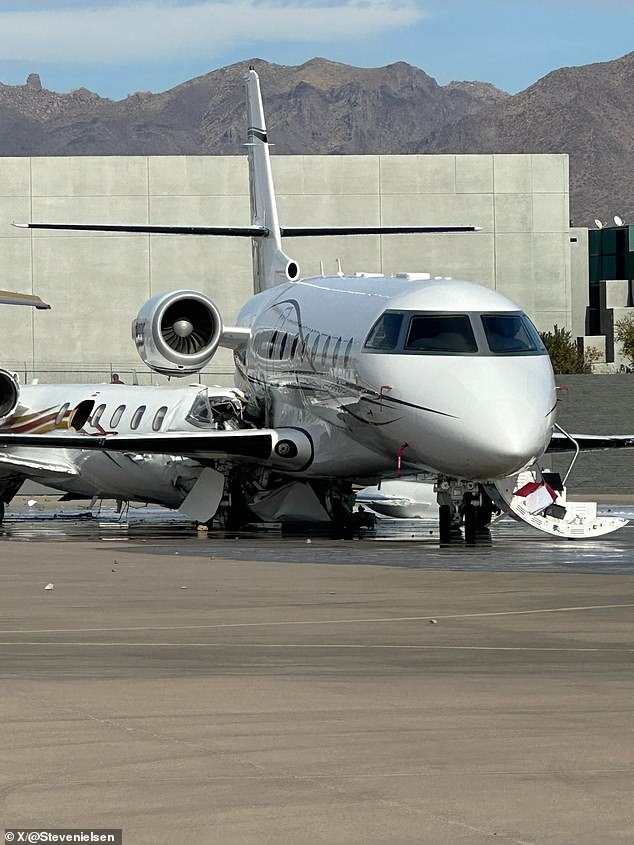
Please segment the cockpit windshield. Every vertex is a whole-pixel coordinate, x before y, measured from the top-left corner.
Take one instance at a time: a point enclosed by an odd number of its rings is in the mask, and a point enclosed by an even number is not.
[[[418,315],[411,318],[404,347],[406,351],[414,351],[451,354],[462,353],[476,353],[478,348],[468,315]]]
[[[482,314],[481,318],[489,348],[494,354],[528,354],[542,353],[546,350],[537,331],[528,318],[522,314]]]
[[[412,312],[404,311],[385,311],[375,322],[367,337],[363,348],[365,352],[417,355],[473,355],[486,356],[543,355],[547,354],[538,332],[528,317],[523,312],[483,313],[479,312],[455,313]]]
[[[371,330],[364,346],[369,349],[386,351],[395,349],[398,341],[404,316],[403,312],[394,312],[386,311],[376,322]]]

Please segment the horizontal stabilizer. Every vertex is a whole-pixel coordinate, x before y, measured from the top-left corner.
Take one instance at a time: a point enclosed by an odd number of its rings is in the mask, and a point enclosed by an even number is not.
[[[427,226],[404,225],[400,226],[370,226],[308,227],[281,227],[281,237],[335,236],[342,235],[370,235],[393,234],[427,234],[472,232],[481,231],[477,226]]]
[[[146,224],[132,225],[98,224],[30,223],[14,223],[13,226],[19,228],[69,231],[84,231],[147,234],[171,234],[213,236],[256,237],[267,237],[270,233],[268,228],[256,225],[239,227],[235,226],[186,226]],[[342,226],[280,227],[281,237],[303,237],[359,235],[462,233],[481,231],[477,226],[419,226],[415,225],[385,226]]]
[[[249,237],[266,237],[269,233],[267,228],[259,226],[244,226],[240,227],[228,226],[186,226],[143,224],[135,225],[91,224],[39,223],[20,223],[14,222],[13,226],[18,228],[75,231],[85,231],[160,234],[205,235]]]

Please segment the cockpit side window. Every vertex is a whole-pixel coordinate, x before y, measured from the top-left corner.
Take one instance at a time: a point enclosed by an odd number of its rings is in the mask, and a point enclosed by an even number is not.
[[[461,315],[416,315],[411,318],[405,343],[405,350],[410,352],[452,354],[461,354],[476,353],[478,349],[469,317],[465,314]]]
[[[372,328],[365,343],[365,348],[370,349],[387,351],[395,349],[397,345],[404,316],[402,312],[388,312],[381,315]]]
[[[546,351],[537,331],[528,318],[522,314],[482,314],[481,318],[489,348],[494,354],[540,354]]]

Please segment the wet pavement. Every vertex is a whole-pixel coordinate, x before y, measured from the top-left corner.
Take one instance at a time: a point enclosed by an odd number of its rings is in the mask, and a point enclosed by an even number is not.
[[[599,512],[632,520],[625,528],[601,538],[585,540],[568,540],[552,537],[507,517],[494,521],[488,534],[480,536],[475,546],[466,546],[459,532],[450,546],[439,546],[438,526],[434,520],[420,519],[403,520],[380,518],[373,529],[361,529],[352,540],[333,537],[327,529],[282,530],[281,526],[261,526],[248,531],[198,530],[195,523],[177,513],[153,506],[117,511],[112,503],[93,510],[73,503],[58,504],[53,498],[43,499],[29,506],[26,499],[8,512],[0,532],[0,554],[3,541],[81,541],[118,542],[129,549],[157,555],[174,555],[182,553],[197,557],[207,557],[211,554],[233,560],[271,561],[336,565],[369,565],[426,569],[462,569],[492,571],[524,571],[634,574],[634,504],[630,501],[611,501],[600,504]]]
[[[123,516],[109,507],[94,516],[70,502],[54,518],[49,502],[30,500],[9,513],[0,538],[0,749],[0,814],[6,827],[122,828],[124,845],[300,843],[307,845],[393,845],[398,844],[621,845],[634,841],[632,697],[634,684],[634,527],[594,541],[560,541],[505,519],[492,526],[490,543],[440,548],[434,523],[383,521],[360,539],[337,540],[316,532],[286,537],[276,530],[234,535],[198,532],[195,525],[158,509],[133,510]],[[631,505],[613,502],[605,506],[627,512]]]

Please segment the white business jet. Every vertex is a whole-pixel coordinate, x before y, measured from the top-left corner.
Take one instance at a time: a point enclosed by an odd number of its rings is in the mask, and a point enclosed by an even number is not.
[[[94,416],[86,421],[87,434],[38,435],[38,445],[94,450],[131,455],[178,455],[208,469],[207,480],[197,492],[217,503],[220,481],[233,492],[234,506],[264,519],[298,520],[315,519],[350,520],[354,498],[351,485],[422,473],[435,480],[440,516],[441,541],[449,541],[452,517],[458,506],[464,515],[466,537],[471,541],[491,510],[483,502],[483,485],[503,480],[537,464],[549,445],[555,424],[556,392],[551,362],[534,326],[518,305],[495,291],[471,282],[433,278],[428,274],[404,272],[391,276],[363,272],[301,278],[299,267],[282,249],[282,238],[314,235],[456,231],[474,231],[474,227],[287,228],[279,226],[258,76],[251,68],[246,79],[252,225],[244,227],[127,226],[29,223],[27,227],[252,237],[255,295],[244,304],[235,327],[225,327],[217,306],[204,294],[187,289],[159,295],[146,302],[133,324],[133,337],[141,357],[153,370],[173,376],[188,376],[204,368],[220,345],[234,350],[236,384],[244,399],[233,429],[96,433]],[[1,445],[34,445],[33,436],[2,436]]]
[[[206,470],[199,462],[177,455],[151,455],[132,452],[123,453],[70,448],[68,438],[59,437],[59,431],[78,432],[100,436],[149,435],[158,432],[230,431],[239,426],[244,401],[236,389],[195,385],[179,388],[114,384],[91,384],[19,385],[14,374],[0,370],[0,396],[6,399],[5,414],[0,403],[0,435],[8,445],[0,449],[0,522],[5,509],[27,478],[65,493],[64,500],[91,500],[114,499],[120,502],[153,503],[180,510],[183,514],[201,522],[211,520],[221,503],[224,478]],[[57,432],[59,439],[42,449],[40,437]],[[15,445],[15,435],[27,435],[36,445]]]
[[[238,391],[221,387],[209,388],[198,385],[177,389],[131,386],[121,384],[70,385],[66,384],[21,386],[16,373],[0,368],[0,434],[23,434],[30,435],[72,430],[103,435],[106,431],[126,433],[138,432],[220,430],[238,427],[243,405]],[[176,509],[199,521],[209,520],[218,509],[223,489],[210,483],[207,472],[198,462],[177,456],[126,454],[69,449],[64,441],[58,446],[37,447],[17,446],[11,441],[11,447],[0,449],[0,522],[9,503],[27,478],[65,492],[67,499],[112,499],[155,503]],[[0,305],[30,306],[39,309],[51,309],[39,296],[0,290]]]

